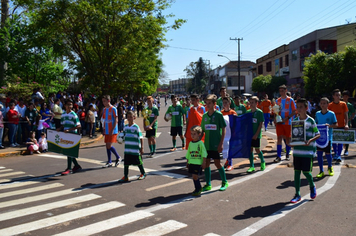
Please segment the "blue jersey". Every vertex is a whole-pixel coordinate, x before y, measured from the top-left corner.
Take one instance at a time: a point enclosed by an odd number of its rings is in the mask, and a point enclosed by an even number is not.
[[[104,134],[108,135],[111,130],[114,129],[113,130],[113,134],[117,134],[118,132],[118,126],[117,122],[114,128],[113,127],[117,118],[117,110],[115,107],[111,106],[107,108],[104,108],[103,110],[102,119],[104,119],[104,127],[103,127],[105,132]]]
[[[332,125],[337,123],[337,119],[336,118],[335,113],[329,110],[324,114],[320,111],[316,112],[315,119],[316,123],[319,124],[327,124]],[[329,140],[332,141],[333,128],[330,128],[329,126]]]

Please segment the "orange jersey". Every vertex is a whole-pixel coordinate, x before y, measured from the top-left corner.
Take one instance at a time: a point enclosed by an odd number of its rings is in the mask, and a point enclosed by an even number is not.
[[[237,115],[236,111],[235,111],[231,109],[228,111],[222,110],[221,112],[224,116],[227,115]]]
[[[267,100],[263,100],[260,104],[261,109],[263,112],[264,113],[270,113],[270,111],[271,101],[269,100],[265,101]]]
[[[348,111],[348,108],[346,103],[342,101],[338,102],[340,103],[335,103],[333,102],[329,103],[328,108],[330,110],[334,112],[336,116],[338,125],[338,127],[342,128],[345,127],[345,113],[349,112]],[[346,115],[347,117],[347,114]]]

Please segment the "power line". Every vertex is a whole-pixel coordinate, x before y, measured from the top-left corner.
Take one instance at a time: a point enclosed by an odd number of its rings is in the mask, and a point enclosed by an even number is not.
[[[224,54],[235,55],[234,53],[222,52],[215,51],[203,50],[199,49],[185,48],[181,47],[167,46],[171,48],[186,50],[195,51],[197,51],[210,53],[219,54]]]

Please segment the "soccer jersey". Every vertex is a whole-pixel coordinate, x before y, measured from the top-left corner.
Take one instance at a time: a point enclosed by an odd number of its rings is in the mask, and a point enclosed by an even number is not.
[[[242,104],[238,105],[235,105],[235,110],[237,114],[237,115],[241,115],[246,113],[246,111],[247,111],[245,106]]]
[[[80,125],[80,121],[77,115],[74,111],[72,111],[68,113],[66,112],[64,112],[61,117],[61,124],[64,128],[64,130],[67,130],[77,126]],[[70,131],[73,133],[77,133],[77,129]]]
[[[134,123],[133,125],[129,126],[129,124],[126,124],[123,131],[125,136],[125,145],[124,152],[125,154],[136,155],[140,155],[141,143],[141,139],[143,139],[143,137],[140,129],[138,125]]]
[[[192,141],[190,142],[186,155],[186,159],[188,160],[188,164],[202,165],[203,161],[204,160],[202,159],[207,157],[207,152],[203,142],[201,140],[196,142]]]
[[[195,109],[199,114],[203,115],[206,111],[204,106],[200,105],[196,106],[198,107],[191,106],[189,110],[188,109],[187,117],[188,119],[190,112],[191,114],[191,109]]]
[[[286,116],[287,117],[294,111],[296,111],[296,106],[294,101],[293,98],[287,97],[285,99],[279,98],[277,99],[277,103],[281,108],[280,114],[283,120]],[[291,125],[291,122],[292,118],[289,118],[287,123],[283,123],[281,124]]]
[[[221,138],[222,134],[222,128],[226,127],[226,124],[223,116],[221,112],[215,110],[213,114],[210,117],[208,112],[205,113],[202,118],[201,127],[205,133],[205,139],[204,143],[207,151],[217,151]]]
[[[112,129],[113,129],[113,134],[117,134],[118,132],[118,125],[116,121],[116,120],[117,118],[117,109],[113,106],[111,106],[107,108],[103,108],[102,117],[103,120],[104,118],[104,131],[106,135],[108,135]],[[116,122],[116,124],[114,128],[114,130],[113,127],[115,123],[115,121]]]
[[[256,133],[261,122],[264,122],[264,116],[262,110],[261,110],[257,108],[255,111],[256,112],[252,112],[251,109],[246,112],[250,113],[253,113],[252,119],[253,135]],[[262,128],[261,128],[257,138],[262,138]]]
[[[316,142],[314,141],[315,142],[311,142],[309,146],[294,146],[293,155],[294,156],[296,157],[313,158],[316,150]],[[305,121],[306,133],[306,140],[309,140],[319,134],[319,131],[315,122],[314,119],[309,116],[308,115]],[[301,120],[297,116],[294,120],[298,121]]]
[[[184,110],[182,106],[177,104],[176,106],[171,105],[167,110],[166,114],[171,114],[172,117],[171,122],[171,127],[178,127],[182,126],[183,122],[183,120]]]
[[[189,106],[187,106],[183,108],[184,112],[184,114],[187,118],[188,116],[188,112],[191,106],[187,107]]]
[[[328,110],[324,115],[321,111],[316,112],[315,116],[315,120],[316,124],[327,124],[332,125],[337,123],[337,120],[334,112]],[[334,129],[329,127],[328,132],[329,137],[329,141],[332,141],[333,130]]]
[[[334,112],[336,116],[339,129],[345,127],[345,113],[348,112],[348,108],[345,102],[340,101],[339,103],[335,103],[333,102],[329,103],[328,108],[330,110]]]
[[[270,113],[270,111],[271,101],[269,100],[265,101],[267,100],[263,100],[260,104],[261,109],[263,113]]]
[[[349,125],[348,123],[349,127],[351,124],[351,120],[354,118],[352,117],[351,117],[354,112],[355,114],[355,109],[351,103],[349,102],[347,102],[347,106],[349,111],[348,114],[348,119]]]
[[[147,111],[148,115],[149,122],[152,124],[152,123],[155,118],[155,116],[159,116],[159,112],[157,107],[156,106],[152,106],[152,108],[146,107],[148,108],[143,109]],[[157,129],[158,123],[157,119],[156,121],[153,125],[152,127],[153,129]]]
[[[217,99],[217,104],[219,107],[221,111],[223,108],[223,98],[221,97]],[[235,105],[235,104],[232,98],[230,96],[230,103],[231,101],[230,106],[231,107],[229,108],[234,109]]]
[[[229,111],[225,111],[224,109],[220,112],[224,115],[222,116],[229,115],[237,115],[236,111],[235,111],[231,109]]]

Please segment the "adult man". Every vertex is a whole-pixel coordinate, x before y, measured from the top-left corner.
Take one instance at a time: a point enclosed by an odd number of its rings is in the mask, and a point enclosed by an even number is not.
[[[349,101],[350,92],[348,90],[344,90],[342,94],[343,96],[343,100],[347,105],[349,111],[348,112],[348,126],[354,128],[356,128],[351,126],[351,122],[353,118],[354,116],[355,118],[355,109],[351,103]],[[345,144],[345,147],[344,156],[348,156],[348,152],[349,144]]]
[[[53,113],[55,114],[54,119],[53,118],[55,125],[56,129],[60,128],[61,126],[61,117],[63,113],[63,111],[61,107],[60,106],[60,100],[57,98],[55,99],[54,100]]]
[[[18,127],[18,138],[17,136],[18,142],[19,144],[26,142],[28,135],[28,134],[30,130],[26,130],[27,125],[26,124],[26,113],[25,115],[26,110],[26,106],[24,103],[24,101],[22,97],[21,99],[20,97],[19,102],[15,107],[15,111],[16,109],[21,115],[20,119],[20,123]],[[22,138],[21,136],[22,134]]]
[[[268,94],[265,94],[264,99],[260,104],[262,112],[263,112],[264,118],[264,123],[265,131],[267,131],[268,121],[269,123],[270,117],[271,106],[271,102],[268,98]]]
[[[34,105],[31,101],[28,105],[28,109],[26,109],[25,114],[25,119],[27,122],[26,127],[27,133],[28,131],[27,136],[29,135],[29,132],[33,130],[33,126],[35,122],[35,120],[38,114],[36,110],[35,108],[34,110]],[[59,128],[60,126],[60,119],[59,121]]]
[[[290,141],[291,135],[291,120],[296,113],[296,106],[294,101],[293,98],[287,96],[287,88],[285,85],[281,85],[280,87],[279,85],[279,92],[281,96],[281,97],[277,99],[276,104],[280,106],[280,114],[279,114],[282,118],[282,122],[280,123],[276,123],[277,143],[277,156],[274,162],[280,162],[281,160],[282,144],[282,140],[285,139],[286,140],[286,160],[289,160],[289,156],[291,148],[287,143],[291,142]]]
[[[221,111],[223,108],[223,98],[226,97],[227,91],[226,93],[226,89],[225,87],[221,87],[220,90],[220,98],[217,99],[217,104],[219,107]],[[234,100],[230,97],[231,102],[230,107],[231,109],[235,109],[235,105]]]

